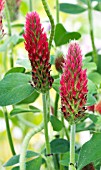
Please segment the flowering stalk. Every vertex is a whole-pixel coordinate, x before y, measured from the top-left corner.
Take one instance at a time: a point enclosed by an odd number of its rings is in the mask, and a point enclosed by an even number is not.
[[[52,41],[54,37],[54,31],[55,29],[54,20],[50,12],[50,9],[49,8],[46,0],[42,0],[42,5],[43,3],[44,8],[49,19],[51,24],[51,32],[49,42],[49,49],[51,49],[52,43]]]
[[[78,44],[76,43],[70,44],[68,52],[68,53],[64,62],[63,71],[60,82],[61,86],[60,89],[61,101],[62,107],[61,109],[65,118],[67,119],[71,126],[70,149],[70,163],[69,170],[74,170],[75,168],[75,124],[81,121],[82,117],[83,119],[85,115],[84,113],[86,109],[85,110],[85,106],[87,98],[87,91],[88,93],[87,86],[87,79],[86,70],[83,70],[82,67],[82,56],[80,48]]]
[[[53,79],[50,75],[50,68],[51,66],[49,62],[50,53],[49,51],[46,33],[44,33],[44,30],[41,25],[39,15],[35,12],[31,12],[27,14],[26,19],[25,30],[25,34],[23,35],[25,40],[25,47],[28,52],[29,59],[32,67],[32,82],[31,84],[37,91],[42,93],[43,104],[44,122],[45,139],[46,143],[46,155],[50,155],[51,153],[49,141],[48,130],[48,123],[47,116],[48,108],[46,107],[48,102],[48,99],[46,102],[46,93],[48,96],[48,92],[51,87],[52,87]],[[49,170],[51,169],[51,170],[53,169],[52,162],[52,157],[48,156],[47,159],[47,165]],[[23,165],[21,165],[22,169],[20,170],[25,170],[23,161],[21,159],[21,161]],[[25,153],[23,157],[23,153],[25,152],[25,148],[22,154],[22,159],[25,160]]]
[[[36,90],[40,92],[45,93],[52,87],[53,79],[50,75],[50,70],[51,66],[49,62],[50,52],[49,53],[47,38],[46,33],[44,33],[44,29],[43,29],[41,24],[40,21],[39,15],[35,12],[29,12],[26,17],[25,34],[23,35],[25,40],[25,47],[28,52],[29,59],[32,67],[32,77],[33,85],[36,89]]]

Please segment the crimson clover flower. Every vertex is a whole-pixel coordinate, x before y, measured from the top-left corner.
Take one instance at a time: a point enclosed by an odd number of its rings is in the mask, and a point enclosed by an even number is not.
[[[87,91],[88,93],[87,86],[87,79],[86,70],[83,70],[82,67],[82,56],[80,48],[78,44],[76,43],[71,43],[68,50],[68,53],[65,60],[63,67],[63,73],[61,77],[60,84],[61,84],[60,91],[62,108],[61,109],[63,113],[65,118],[72,124],[72,123],[76,123],[84,117],[85,107],[86,102],[87,98]]]
[[[23,36],[24,36],[25,42],[25,48],[28,52],[29,59],[32,67],[32,80],[34,85],[36,89],[37,90],[43,93],[44,93],[50,89],[52,87],[53,79],[50,75],[50,70],[51,66],[49,62],[50,57],[50,53],[49,51],[47,37],[45,31],[44,33],[44,29],[41,24],[40,21],[39,15],[35,12],[31,12],[27,14],[26,17],[25,32]]]
[[[4,8],[4,1],[2,0],[0,0],[0,37],[4,36],[4,31],[3,27],[2,20],[3,15],[2,12]]]

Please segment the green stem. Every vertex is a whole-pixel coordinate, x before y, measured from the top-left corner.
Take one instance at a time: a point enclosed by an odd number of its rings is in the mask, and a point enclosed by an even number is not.
[[[59,94],[57,92],[56,94],[54,106],[54,114],[57,118],[58,116],[58,106],[59,98]]]
[[[56,0],[56,23],[59,23],[59,0]]]
[[[20,170],[26,170],[26,162],[25,164],[26,160],[26,153],[29,142],[32,136],[39,132],[44,128],[44,124],[42,123],[41,125],[35,128],[28,132],[24,139],[22,146],[22,149],[20,157]]]
[[[45,134],[46,148],[46,154],[51,154],[50,143],[49,142],[48,129],[48,123],[47,118],[48,114],[47,116],[46,102],[46,94],[42,94],[43,106],[44,120],[44,128]]]
[[[49,19],[51,24],[51,31],[49,41],[49,50],[50,50],[52,45],[52,41],[54,37],[54,33],[55,27],[54,20],[50,12],[50,10],[47,3],[47,0],[42,0],[42,5],[43,3],[44,8]]]
[[[69,170],[75,170],[75,131],[76,127],[75,124],[72,124],[71,127],[70,140],[70,161]]]
[[[33,5],[32,0],[29,0],[29,9],[31,13],[33,10]]]
[[[44,119],[44,129],[45,137],[46,149],[47,163],[47,169],[50,170],[54,170],[53,159],[52,161],[52,156],[47,156],[51,154],[51,150],[49,141],[48,130],[48,118],[47,120],[48,116],[47,107],[46,108],[47,105],[46,94],[42,94],[43,106],[43,113],[44,117],[43,115]]]
[[[7,23],[8,31],[8,35],[11,36],[12,36],[11,23],[11,21],[8,7],[7,2],[5,2],[5,12]],[[11,69],[14,65],[13,52],[13,44],[11,41],[10,48],[10,63]]]
[[[11,43],[9,52],[10,58],[10,67],[13,68],[14,66],[13,53],[13,43]]]
[[[21,116],[17,116],[18,120],[24,124],[26,126],[30,127],[31,128],[35,128],[37,126],[34,125],[32,125],[34,124],[26,120],[22,117]]]
[[[91,40],[92,44],[93,52],[94,62],[98,63],[97,62],[97,59],[98,55],[97,57],[97,52],[95,44],[94,37],[93,24],[92,11],[91,1],[89,0],[87,0],[88,8],[88,17],[89,21],[90,33]]]
[[[4,114],[6,125],[6,129],[9,143],[11,151],[13,155],[16,155],[13,143],[12,136],[11,135],[9,122],[8,115],[6,107],[4,107],[3,110],[4,110]]]
[[[11,24],[9,11],[6,0],[5,2],[5,12],[7,23],[8,31],[8,35],[11,36],[12,34],[11,29],[11,25],[10,22]]]

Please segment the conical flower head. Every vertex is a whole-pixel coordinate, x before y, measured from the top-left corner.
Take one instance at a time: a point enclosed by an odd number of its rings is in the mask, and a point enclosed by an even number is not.
[[[51,66],[49,62],[50,53],[48,47],[48,43],[46,33],[45,33],[43,28],[40,22],[40,20],[39,15],[35,12],[29,12],[26,17],[25,32],[24,36],[25,42],[25,47],[28,52],[29,59],[31,63],[32,69],[32,77],[33,83],[37,90],[43,93],[44,93],[47,91],[52,87],[53,79],[50,75],[50,68]]]
[[[77,122],[84,117],[85,106],[86,102],[87,94],[88,90],[87,89],[87,79],[86,70],[83,70],[82,67],[82,56],[80,48],[78,44],[77,43],[73,43],[71,44],[70,44],[63,68],[63,73],[61,77],[60,84],[61,84],[60,91],[62,108],[61,109],[63,113],[65,118],[71,123],[75,123]]]

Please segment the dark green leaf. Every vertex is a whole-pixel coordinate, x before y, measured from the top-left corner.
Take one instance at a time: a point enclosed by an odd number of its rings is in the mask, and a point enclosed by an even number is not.
[[[64,153],[68,152],[69,148],[69,142],[67,140],[63,139],[54,139],[53,142],[52,140],[50,144],[51,148],[51,153],[56,154]]]
[[[52,125],[54,131],[60,131],[63,127],[63,123],[58,119],[54,116],[51,116],[50,119],[50,121]]]
[[[75,40],[77,40],[81,37],[80,33],[76,32],[67,32],[65,28],[64,28],[62,24],[60,24],[60,23],[56,25],[55,34],[54,39],[56,46],[64,45],[65,44],[71,40],[77,39]]]
[[[18,108],[14,108],[10,113],[11,116],[14,116],[21,113],[28,113],[26,112],[33,113],[37,113],[41,111],[37,108],[33,106],[33,108],[27,109]]]
[[[88,93],[91,94],[96,94],[97,92],[97,88],[95,84],[90,80],[88,78]]]
[[[101,133],[96,133],[98,134],[94,134],[92,138],[82,146],[79,157],[78,164],[78,170],[80,170],[85,166],[90,163],[95,161],[99,159],[101,159]]]
[[[101,55],[98,55],[98,59],[97,68],[97,72],[101,74]]]
[[[14,156],[7,161],[3,166],[5,167],[12,166],[19,163],[19,159],[20,155],[16,155]],[[40,155],[38,153],[31,151],[27,151],[26,156],[26,158],[29,158],[34,157]]]
[[[13,68],[8,71],[7,71],[5,75],[6,75],[10,73],[14,73],[18,72],[23,73],[25,72],[25,68],[23,67],[13,67]]]
[[[101,2],[99,2],[93,9],[98,11],[101,12]]]
[[[42,159],[43,158],[39,157],[37,158],[36,158],[32,160],[27,162],[26,165],[26,170],[33,170],[34,167],[34,170],[40,170],[40,168],[42,163]],[[12,170],[20,170],[19,166],[12,168]]]
[[[34,89],[30,84],[31,77],[32,76],[21,73],[11,73],[9,74],[3,78],[4,79],[0,81],[0,106],[5,106],[15,104],[23,100],[28,97],[32,93]]]
[[[77,5],[68,3],[60,3],[60,11],[71,14],[78,14],[83,12],[87,10],[87,9],[82,7],[82,6]]]
[[[101,84],[101,75],[100,74],[96,72],[93,72],[89,74],[88,77],[91,81],[95,83],[96,85]]]
[[[32,94],[25,99],[23,100],[19,103],[17,104],[27,104],[32,103],[39,97],[40,93],[38,93],[35,89]]]
[[[76,132],[86,131],[85,130],[86,123],[84,122],[82,122],[76,125]]]
[[[70,160],[70,152],[66,152],[68,153],[63,154],[62,159],[58,162],[62,165],[65,166],[69,166]],[[78,154],[75,154],[75,160],[77,163],[78,158]]]
[[[95,98],[92,94],[88,93],[87,96],[87,100],[86,104],[87,106],[91,106],[95,104],[96,103],[96,99]]]

